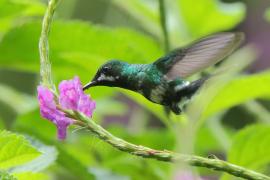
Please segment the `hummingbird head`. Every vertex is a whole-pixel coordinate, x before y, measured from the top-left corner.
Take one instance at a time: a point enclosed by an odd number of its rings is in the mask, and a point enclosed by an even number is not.
[[[126,63],[116,60],[112,60],[102,65],[99,69],[94,77],[91,82],[87,83],[83,88],[83,90],[85,90],[91,87],[96,86],[112,86],[110,87],[117,86],[117,85],[121,78],[121,72],[125,64]]]

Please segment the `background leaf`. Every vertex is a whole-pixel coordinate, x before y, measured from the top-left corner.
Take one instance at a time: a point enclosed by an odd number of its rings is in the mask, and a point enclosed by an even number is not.
[[[162,37],[162,34],[159,20],[158,5],[157,1],[155,2],[146,1],[140,0],[131,0],[127,1],[123,0],[113,0],[112,2],[117,6],[124,10],[127,13],[137,20],[144,29],[150,33],[160,38]]]
[[[0,84],[0,92],[1,90],[0,97],[0,101],[1,101],[12,108],[19,114],[25,113],[28,111],[32,110],[37,107],[37,103],[36,98],[21,92],[19,92],[12,88],[3,84]]]
[[[208,115],[215,113],[228,108],[245,102],[252,99],[259,98],[270,98],[270,72],[266,71],[267,72],[264,72],[252,75],[246,75],[237,78],[228,83],[215,97],[211,103],[209,105],[206,112],[204,112]]]
[[[27,17],[34,16],[42,16],[45,11],[45,5],[37,0],[0,0],[0,35],[5,32],[7,31],[11,28],[27,20]]]
[[[39,152],[33,147],[30,144],[23,136],[17,135],[6,131],[2,131],[1,133],[0,131],[0,169],[6,169],[20,165],[29,161],[32,160],[40,155],[40,152]]]
[[[72,154],[66,150],[63,143],[57,141],[56,138],[56,129],[54,125],[48,121],[43,119],[41,119],[40,115],[39,110],[35,110],[37,111],[30,112],[24,115],[19,117],[14,125],[14,128],[18,131],[25,133],[26,133],[37,138],[43,142],[50,145],[54,145],[57,150],[59,154],[56,161],[62,168],[66,170],[66,174],[69,174],[69,176],[74,178],[76,177],[84,180],[85,179],[93,179],[94,176],[89,172],[87,167],[83,164]],[[31,168],[33,164],[31,162],[28,167]],[[69,136],[73,135],[69,132]],[[35,166],[37,162],[33,162]],[[55,156],[50,156],[51,159]],[[56,150],[50,149],[51,150],[55,151]],[[42,161],[44,164],[44,159]],[[45,159],[45,163],[47,162]]]
[[[58,82],[63,79],[69,79],[75,75],[79,75],[84,83],[88,82],[95,73],[99,66],[110,59],[121,59],[128,62],[145,63],[151,62],[161,56],[161,52],[160,48],[152,39],[141,34],[130,30],[117,28],[113,29],[98,26],[94,26],[90,24],[81,22],[55,22],[52,27],[50,39],[51,49],[50,53],[54,75]],[[39,58],[37,46],[40,32],[40,22],[26,24],[11,31],[3,37],[3,41],[0,45],[0,64],[2,67],[17,68],[31,71],[38,72],[39,62]],[[102,96],[107,92],[111,92],[111,88],[102,88],[102,91],[93,91],[93,97]],[[16,48],[17,52],[13,52],[14,48]],[[16,42],[11,40],[16,38]]]
[[[250,126],[244,129],[237,133],[233,139],[233,143],[231,148],[229,152],[228,153],[228,161],[235,164],[261,172],[265,171],[270,160],[269,148],[270,138],[270,126],[261,124],[260,125],[256,125]],[[229,179],[233,178],[228,175],[224,175],[222,179],[225,180],[225,179]]]
[[[241,22],[245,15],[245,6],[241,3],[231,3],[229,4],[218,1],[212,0],[200,0],[196,1],[196,6],[194,6],[194,2],[187,0],[178,0],[179,11],[183,20],[183,24],[185,27],[186,33],[193,38],[197,38],[214,32],[223,31],[227,29],[236,26],[240,22]]]
[[[57,158],[58,153],[57,149],[53,146],[49,146],[44,144],[37,140],[29,136],[27,136],[27,141],[28,139],[31,143],[31,145],[35,147],[38,151],[42,152],[42,154],[38,157],[31,161],[22,165],[23,166],[18,166],[14,168],[13,168],[11,172],[18,174],[22,174],[22,172],[39,172],[47,168],[54,163]],[[25,177],[27,177],[26,174]],[[30,173],[25,173],[28,174]]]
[[[72,64],[80,67],[87,62],[89,62],[89,66],[96,66],[96,62],[99,65],[111,58],[122,59],[129,62],[144,63],[151,62],[161,56],[161,51],[154,41],[143,35],[127,29],[112,29],[99,26],[94,26],[90,24],[81,22],[55,22],[53,25],[50,38],[51,46],[51,56],[52,62],[56,68],[63,64],[63,66]],[[38,59],[38,53],[36,45],[37,44],[40,30],[40,22],[29,23],[17,28],[10,32],[4,37],[0,47],[1,54],[1,64],[12,68],[13,66],[22,68],[28,66],[33,68],[37,66],[39,62]],[[11,54],[12,50],[12,47],[21,49],[15,53]],[[17,39],[16,43],[11,44],[10,39],[14,38]],[[31,42],[26,44],[24,43],[27,38],[28,42],[31,35]],[[15,62],[19,63],[21,61],[27,64],[15,64]],[[37,65],[35,66],[29,66],[31,62]],[[10,61],[10,64],[6,63]],[[115,44],[120,44],[116,46]]]

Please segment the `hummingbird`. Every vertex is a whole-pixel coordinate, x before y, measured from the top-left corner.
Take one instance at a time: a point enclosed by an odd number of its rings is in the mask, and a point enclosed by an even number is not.
[[[205,69],[206,68],[215,64],[222,60],[233,52],[241,43],[244,39],[244,34],[240,32],[223,32],[204,37],[184,47],[173,50],[164,56],[149,64],[132,64],[119,60],[111,60],[101,66],[96,73],[93,79],[83,87],[83,90],[96,86],[103,86],[124,88],[139,93],[149,100],[153,102],[167,107],[176,114],[180,114],[182,111],[181,103],[188,100],[193,96],[209,77],[208,75],[191,82],[187,80],[188,77]]]

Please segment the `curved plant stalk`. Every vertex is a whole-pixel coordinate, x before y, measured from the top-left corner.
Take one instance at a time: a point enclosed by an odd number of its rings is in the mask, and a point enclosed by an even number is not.
[[[165,150],[157,150],[153,149],[143,146],[130,143],[113,135],[87,117],[77,112],[69,111],[61,109],[68,116],[76,120],[76,125],[89,129],[93,133],[100,139],[106,142],[117,149],[140,157],[156,159],[160,161],[171,162],[181,161],[186,163],[192,166],[204,167],[213,170],[226,172],[232,175],[252,180],[270,180],[270,177],[248,169],[220,160],[214,157],[207,158],[191,155],[180,154]],[[49,56],[48,37],[52,20],[53,15],[59,0],[50,0],[46,13],[43,20],[42,30],[39,45],[40,54],[41,70],[40,68],[41,76],[41,81],[43,85],[51,88],[55,87],[52,81],[51,68],[49,60]]]
[[[49,0],[48,8],[47,9],[42,23],[42,27],[41,34],[39,42],[40,64],[40,67],[41,83],[44,85],[50,88],[50,89],[54,89],[54,86],[52,78],[51,65],[49,59],[49,45],[48,38],[53,17],[56,7],[60,0]]]
[[[160,22],[163,34],[164,42],[164,47],[165,53],[168,53],[170,49],[170,45],[168,31],[167,26],[166,9],[164,0],[159,0],[159,6],[160,18]]]

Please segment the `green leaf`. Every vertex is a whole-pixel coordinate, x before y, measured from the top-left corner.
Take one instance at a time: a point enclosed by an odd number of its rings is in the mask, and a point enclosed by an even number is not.
[[[0,131],[0,169],[6,169],[21,165],[32,160],[40,155],[40,151],[39,153],[23,136],[11,133],[6,131],[2,131],[1,133]]]
[[[28,172],[24,173],[17,173],[13,174],[15,178],[16,177],[19,180],[48,180],[50,179],[49,176],[43,173],[35,173],[31,172]]]
[[[57,161],[61,166],[67,170],[67,172],[72,173],[73,176],[85,180],[89,180],[94,179],[94,175],[88,170],[88,167],[87,167],[83,164],[75,157],[64,149],[64,147],[60,145],[57,146],[59,152],[59,156]]]
[[[146,63],[151,62],[161,56],[161,50],[157,43],[150,38],[137,32],[132,31],[127,29],[119,28],[112,29],[81,22],[58,22],[53,23],[50,38],[50,52],[54,78],[58,81],[71,78],[75,75],[79,75],[83,83],[88,82],[94,75],[99,66],[110,59],[120,59],[132,63]],[[37,46],[40,33],[41,22],[33,22],[14,29],[5,35],[0,46],[0,65],[3,67],[15,68],[27,70],[35,72],[39,72],[39,61],[38,46]],[[102,91],[93,91],[93,97],[102,96],[107,93],[111,93],[111,89],[102,88]]]
[[[20,174],[23,172],[39,172],[45,169],[51,165],[53,163],[54,163],[57,158],[58,153],[57,149],[53,146],[49,146],[42,143],[38,140],[33,138],[34,137],[27,136],[27,139],[30,141],[31,145],[35,147],[38,151],[42,152],[42,154],[38,157],[31,161],[20,166],[13,168],[11,172],[13,173]]]
[[[0,34],[7,31],[9,29],[14,26],[21,24],[22,21],[26,21],[26,18],[32,16],[42,16],[45,11],[45,5],[41,3],[37,0],[0,0]]]
[[[208,127],[202,126],[198,131],[196,137],[195,149],[196,155],[208,156],[209,152],[222,152],[223,148],[220,142],[218,142],[217,136],[221,134],[215,134],[212,132],[211,131],[210,127]],[[226,132],[228,131],[226,128]],[[204,140],[208,139],[207,140],[207,141]]]
[[[138,0],[131,0],[127,1],[123,0],[113,0],[112,2],[117,6],[124,10],[124,11],[130,15],[139,22],[139,26],[140,25],[149,32],[157,36],[158,37],[162,37],[162,34],[160,25],[158,8],[158,4],[148,3],[148,1]]]
[[[235,164],[257,171],[262,172],[266,169],[269,164],[270,160],[269,148],[270,140],[270,126],[265,124],[261,124],[259,125],[253,125],[246,128],[237,133],[233,139],[233,143],[229,152],[228,153],[228,161]],[[231,179],[232,178],[228,175],[224,175],[223,180],[227,179]]]
[[[208,107],[205,113],[207,116],[212,115],[212,114],[229,108],[240,104],[252,99],[259,98],[265,98],[269,99],[270,97],[270,71],[260,73],[251,75],[245,75],[237,78],[228,83],[215,97],[211,102]]]
[[[19,116],[15,123],[14,128],[18,131],[29,134],[30,135],[35,137],[49,145],[54,145],[57,149],[58,153],[58,157],[56,161],[57,164],[61,167],[66,170],[66,171],[70,176],[70,177],[82,179],[93,179],[94,176],[89,172],[87,166],[86,166],[80,162],[77,158],[70,153],[69,153],[65,147],[63,142],[60,142],[56,140],[56,129],[55,125],[47,120],[42,119],[38,110],[35,111],[31,112],[30,112],[24,115]],[[72,139],[72,133],[68,133],[69,139]]]
[[[195,6],[193,1],[187,0],[178,0],[179,11],[181,14],[181,19],[183,20],[183,24],[186,29],[186,33],[193,38],[197,38],[205,35],[220,31],[228,30],[232,28],[242,21],[245,16],[245,7],[243,3],[231,3],[229,4],[221,2],[218,0],[197,0]]]
[[[28,135],[32,135],[35,137],[36,137],[43,141],[41,142],[46,142],[46,140],[56,140],[56,134],[57,134],[55,125],[48,120],[42,118],[38,109],[35,110],[19,116],[18,117],[15,122],[13,128],[17,131],[28,134]],[[39,138],[42,137],[44,138]]]
[[[52,63],[56,70],[56,74],[66,72],[65,68],[68,67],[73,72],[79,68],[81,70],[88,70],[89,75],[93,74],[98,66],[109,59],[121,59],[129,62],[144,63],[151,62],[156,59],[161,55],[161,51],[155,42],[148,37],[133,31],[125,29],[112,29],[80,22],[55,22],[52,27],[50,38],[50,51]],[[10,67],[15,67],[38,71],[39,58],[37,46],[40,33],[40,22],[26,24],[13,30],[6,35],[0,45],[0,49],[1,55],[0,60],[1,64]],[[15,38],[16,42],[11,40]],[[14,47],[16,50],[14,53]]]

